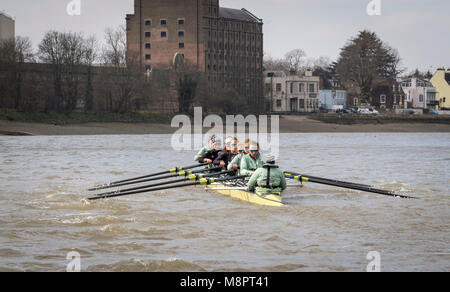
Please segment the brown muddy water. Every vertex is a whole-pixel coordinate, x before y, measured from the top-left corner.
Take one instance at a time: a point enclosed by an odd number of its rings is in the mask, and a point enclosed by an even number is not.
[[[171,135],[121,136],[0,137],[0,271],[66,271],[68,252],[75,251],[81,255],[81,271],[365,271],[369,261],[365,258],[370,251],[381,253],[381,271],[450,271],[450,196],[449,192],[450,134],[281,134],[280,166],[286,170],[295,170],[313,175],[359,182],[420,197],[420,200],[406,200],[306,183],[303,188],[290,188],[285,194],[286,206],[279,208],[254,206],[194,187],[88,203],[85,199],[88,195],[87,188],[99,183],[146,174],[192,163],[193,152],[173,152],[169,146]]]

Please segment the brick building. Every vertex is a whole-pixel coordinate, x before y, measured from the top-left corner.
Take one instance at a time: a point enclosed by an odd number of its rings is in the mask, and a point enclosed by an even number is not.
[[[372,82],[372,89],[371,104],[379,109],[398,109],[403,107],[405,100],[405,94],[402,88],[400,83],[393,79],[377,79]]]
[[[239,10],[220,7],[218,0],[135,0],[135,13],[126,17],[127,23],[127,54],[129,58],[136,58],[143,70],[162,69],[170,68],[177,54],[183,55],[185,63],[205,74],[205,78],[212,91],[224,88],[233,88],[251,104],[259,110],[264,106],[263,83],[263,21],[244,9]]]

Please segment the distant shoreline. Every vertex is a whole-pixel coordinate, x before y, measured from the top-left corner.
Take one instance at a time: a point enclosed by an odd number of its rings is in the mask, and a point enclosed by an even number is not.
[[[15,136],[28,136],[32,135],[36,136],[71,135],[134,135],[157,134],[171,134],[178,130],[178,128],[173,128],[167,123],[136,123],[108,122],[84,123],[61,125],[0,120],[0,135]],[[381,133],[386,132],[390,133],[399,132],[399,133],[440,132],[445,133],[450,131],[450,124],[446,123],[395,122],[371,123],[344,124],[340,123],[324,122],[304,116],[296,116],[282,116],[280,119],[280,133]]]

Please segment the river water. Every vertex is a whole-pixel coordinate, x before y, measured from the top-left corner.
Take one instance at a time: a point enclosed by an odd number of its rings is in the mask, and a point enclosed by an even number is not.
[[[86,189],[96,184],[160,171],[177,166],[190,165],[194,152],[174,152],[169,148],[170,135],[124,136],[0,137],[0,271],[65,271],[68,263],[67,254],[72,251],[80,253],[81,271],[366,271],[369,251],[379,252],[382,271],[450,271],[450,176],[450,134],[395,134],[282,134],[279,166],[286,170],[295,170],[313,175],[359,182],[420,197],[420,200],[406,200],[306,183],[303,188],[291,187],[285,193],[286,206],[279,208],[254,206],[195,187],[93,202],[84,200],[89,194]]]

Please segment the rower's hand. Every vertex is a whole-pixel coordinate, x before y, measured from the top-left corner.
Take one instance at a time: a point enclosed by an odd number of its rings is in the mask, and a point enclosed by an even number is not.
[[[210,164],[212,164],[213,161],[210,159],[204,159],[204,162]]]
[[[248,171],[248,173],[251,177],[254,173],[254,171]]]
[[[232,165],[233,169],[238,170],[239,166],[236,164],[234,164]]]
[[[226,164],[224,161],[221,161],[220,163],[220,167],[225,168]]]

